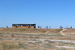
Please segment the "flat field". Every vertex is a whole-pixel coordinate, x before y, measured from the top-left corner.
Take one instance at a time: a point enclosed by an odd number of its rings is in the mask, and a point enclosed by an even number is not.
[[[21,29],[15,28],[17,29],[9,28],[0,28],[0,50],[75,50],[75,35],[74,34],[70,35],[69,34],[65,35],[61,35],[60,31],[63,29]],[[65,31],[67,32],[68,31],[66,30],[62,32],[66,32]]]

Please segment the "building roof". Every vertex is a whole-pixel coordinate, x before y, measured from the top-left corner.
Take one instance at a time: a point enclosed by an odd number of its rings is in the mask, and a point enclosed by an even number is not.
[[[37,25],[35,24],[11,24],[14,25]]]

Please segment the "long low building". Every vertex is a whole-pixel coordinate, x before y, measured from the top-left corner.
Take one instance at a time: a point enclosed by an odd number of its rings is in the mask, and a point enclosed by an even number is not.
[[[36,28],[36,24],[12,24],[12,28]]]

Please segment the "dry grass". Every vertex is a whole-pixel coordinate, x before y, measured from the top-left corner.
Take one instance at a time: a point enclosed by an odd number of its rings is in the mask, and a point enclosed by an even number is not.
[[[66,43],[66,42],[55,42],[55,41],[49,41],[49,40],[40,41],[38,40],[36,41],[36,39],[31,39],[29,40],[30,42],[27,42],[28,40],[27,39],[24,39],[24,40],[3,40],[3,41],[0,41],[0,50],[73,50],[72,48],[58,48],[54,46],[72,46],[75,47],[75,44],[72,43]],[[36,42],[33,43],[32,41],[36,41]],[[22,41],[24,41],[22,42]],[[45,42],[43,43],[43,42]],[[38,41],[38,42],[37,42]]]
[[[0,28],[0,33],[44,33],[48,31],[51,33],[58,33],[62,30],[60,29],[31,29],[19,28]]]
[[[75,43],[64,42],[60,41],[61,42],[55,41],[51,41],[47,39],[59,40],[70,40],[69,37],[70,36],[64,36],[58,33],[63,29],[19,29],[15,28],[17,29],[9,28],[0,28],[0,50],[75,50],[74,48],[58,48],[54,46],[70,46],[75,47]],[[51,35],[45,34],[24,34],[27,33],[43,33],[47,32],[48,30],[50,34],[51,32],[53,34],[51,38]],[[71,38],[73,39],[71,40],[75,40],[75,36],[73,34]],[[64,31],[68,32],[68,30],[63,31],[66,32]],[[15,36],[12,36],[12,32],[13,34]],[[42,40],[45,39],[47,40],[41,41]],[[41,40],[37,40],[37,39],[41,39]]]
[[[67,30],[63,31],[64,34],[75,34],[75,29],[65,29]]]
[[[5,41],[7,42],[2,41],[1,43],[0,41],[0,50],[25,50],[23,49],[27,47],[27,44],[25,43],[14,42],[10,41]]]

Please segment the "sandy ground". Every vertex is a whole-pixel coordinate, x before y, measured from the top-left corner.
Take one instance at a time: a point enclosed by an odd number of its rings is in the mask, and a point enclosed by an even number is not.
[[[75,47],[69,46],[57,46],[55,47],[62,48],[75,48]]]
[[[38,41],[21,41],[24,42],[30,42],[34,43],[37,42],[42,41],[42,43],[49,43],[44,41],[47,40],[57,42],[66,42],[71,43],[75,43],[75,41],[67,40],[57,40],[45,39],[35,39]],[[57,46],[57,45],[54,47],[63,48],[75,48],[74,46]]]
[[[67,29],[65,29],[64,29],[60,31],[61,35],[67,35],[62,32],[66,30]]]
[[[49,31],[47,31],[46,33],[47,35]]]

